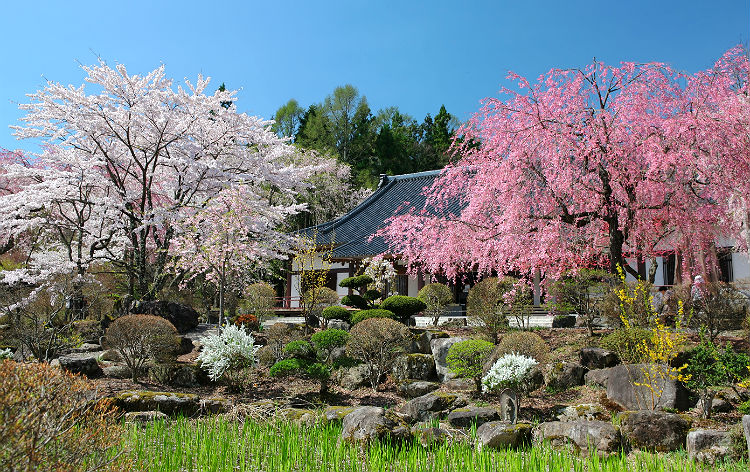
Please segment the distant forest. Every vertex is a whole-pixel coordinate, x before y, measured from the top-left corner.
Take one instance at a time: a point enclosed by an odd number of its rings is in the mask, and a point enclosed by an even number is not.
[[[373,113],[365,96],[360,94],[357,88],[349,84],[338,87],[320,103],[311,104],[305,109],[295,99],[291,99],[275,112],[273,129],[280,137],[291,137],[295,145],[320,152],[350,166],[353,187],[374,189],[380,174],[402,174],[443,168],[450,158],[448,152],[454,133],[459,125],[459,121],[442,106],[434,117],[428,114],[421,123],[407,114],[400,112],[397,106],[390,106]]]

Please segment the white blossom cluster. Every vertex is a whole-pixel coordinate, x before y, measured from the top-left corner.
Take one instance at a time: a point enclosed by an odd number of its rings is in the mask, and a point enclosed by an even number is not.
[[[0,360],[11,359],[13,359],[13,353],[10,349],[6,348],[7,349],[0,349]]]
[[[489,370],[482,380],[483,389],[485,392],[498,390],[502,388],[510,388],[514,390],[519,390],[523,385],[532,369],[538,364],[536,360],[527,356],[515,353],[511,353],[503,356],[498,359]]]
[[[229,369],[240,368],[244,366],[253,364],[255,360],[255,354],[259,346],[254,345],[254,337],[242,327],[231,325],[227,325],[217,334],[207,336],[203,341],[203,349],[197,359],[203,368],[208,371],[209,377],[214,381],[222,377]]]
[[[397,273],[393,265],[390,261],[380,258],[366,258],[363,262],[366,266],[364,274],[369,275],[373,280],[373,288],[383,293],[389,284],[392,289],[395,288],[396,277]]]

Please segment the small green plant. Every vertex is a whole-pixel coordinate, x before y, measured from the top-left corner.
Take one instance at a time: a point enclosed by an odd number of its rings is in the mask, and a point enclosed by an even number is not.
[[[750,359],[746,354],[735,352],[730,344],[726,345],[723,350],[717,348],[706,333],[702,332],[702,342],[692,350],[685,373],[688,377],[687,386],[699,392],[703,406],[702,417],[710,418],[713,399],[717,392],[713,387],[731,386],[733,389],[745,377]]]
[[[453,344],[449,349],[447,354],[446,361],[449,369],[460,377],[474,380],[477,394],[481,392],[482,384],[482,377],[484,366],[492,352],[495,346],[491,343],[487,341],[474,339],[470,339]]]

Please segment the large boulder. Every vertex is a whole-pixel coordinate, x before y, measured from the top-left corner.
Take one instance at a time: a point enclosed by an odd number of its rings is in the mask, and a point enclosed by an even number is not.
[[[59,362],[59,366],[68,371],[75,374],[81,374],[90,378],[94,378],[102,376],[103,372],[97,361],[98,353],[73,353],[61,356],[56,360]]]
[[[725,431],[708,430],[701,429],[688,432],[686,440],[686,449],[689,457],[696,461],[713,464],[730,453],[731,443],[731,438],[729,433]]]
[[[579,354],[580,364],[589,369],[602,369],[616,366],[620,362],[616,353],[601,348],[589,347],[580,349]]]
[[[397,410],[409,424],[421,421],[428,421],[439,417],[451,410],[465,406],[468,402],[466,398],[460,395],[450,393],[432,392],[408,401]]]
[[[125,365],[119,364],[108,366],[102,368],[104,376],[111,378],[122,379],[128,379],[132,378],[132,373],[130,368]]]
[[[446,419],[450,425],[459,428],[469,428],[473,425],[479,426],[487,422],[500,420],[500,416],[495,408],[483,407],[465,407],[456,409],[450,412]]]
[[[374,440],[384,439],[397,440],[408,440],[411,436],[411,432],[409,427],[404,421],[391,411],[387,411],[379,407],[365,406],[356,408],[345,416],[343,420],[342,439],[351,442],[368,442]]]
[[[345,416],[354,411],[355,407],[345,406],[329,406],[324,410],[323,416],[328,423],[333,423],[338,424],[342,423]]]
[[[558,410],[558,420],[564,422],[571,422],[581,420],[591,421],[596,420],[605,421],[609,419],[609,415],[600,404],[582,404],[563,407]]]
[[[514,424],[501,421],[493,421],[482,424],[476,431],[477,443],[480,447],[487,447],[495,449],[520,448],[529,445],[531,441],[532,425],[525,423],[520,423]]]
[[[129,412],[125,414],[125,419],[126,423],[147,423],[159,420],[164,420],[169,417],[164,413],[159,411],[139,411],[137,412]]]
[[[545,384],[547,388],[553,391],[563,391],[573,387],[583,385],[584,383],[585,368],[579,364],[570,362],[556,362],[547,365],[544,375]]]
[[[346,368],[340,368],[336,370],[333,377],[335,382],[345,389],[349,390],[353,390],[370,385],[369,368],[366,364],[360,364],[355,366]]]
[[[67,352],[72,353],[86,353],[97,352],[102,351],[102,345],[95,343],[84,343],[79,346],[75,348],[72,348]]]
[[[421,396],[438,389],[441,385],[437,382],[419,381],[406,381],[398,384],[398,393],[409,398],[413,398]]]
[[[332,319],[328,321],[327,328],[330,329],[338,329],[346,331],[349,331],[351,327],[349,323],[343,320],[333,319]]]
[[[448,368],[446,360],[448,351],[452,345],[465,340],[469,338],[459,337],[452,337],[448,338],[435,338],[430,341],[432,355],[435,361],[437,376],[441,382],[445,382],[456,377],[455,373],[451,372]]]
[[[692,405],[689,391],[678,381],[671,378],[667,375],[663,379],[659,372],[654,372],[654,369],[667,369],[663,366],[656,366],[649,364],[635,364],[631,365],[619,365],[610,369],[607,381],[606,392],[608,399],[618,404],[625,410],[639,410],[649,408],[674,409],[682,411],[690,409]],[[648,372],[649,368],[653,372],[652,377],[656,379],[654,389],[660,391],[661,395],[655,400],[655,405],[651,404],[652,392],[646,384],[647,380],[643,372]]]
[[[436,380],[436,372],[435,361],[432,355],[428,354],[421,354],[408,354],[399,356],[394,363],[392,370],[393,378],[398,382],[402,382],[408,379],[415,380],[422,380],[427,381]]]
[[[177,415],[192,416],[205,413],[222,413],[230,410],[232,404],[229,400],[219,397],[201,399],[197,394],[169,392],[141,391],[129,391],[120,393],[114,397],[114,405],[126,412],[137,411],[160,411],[168,415]]]
[[[149,314],[161,317],[171,322],[180,334],[186,333],[196,328],[199,322],[199,313],[191,307],[172,302],[154,300],[156,301],[138,301],[132,304],[129,311],[132,314]]]
[[[611,368],[604,368],[600,369],[589,370],[584,376],[584,381],[585,385],[590,386],[602,387],[606,388],[607,384],[610,374]]]
[[[687,433],[690,428],[691,422],[680,414],[670,413],[656,410],[625,411],[619,415],[622,437],[634,448],[662,452],[673,451],[685,447]]]
[[[201,368],[194,364],[166,363],[151,366],[151,372],[158,381],[169,386],[191,388],[210,384],[210,380],[207,373]]]
[[[432,354],[431,341],[434,339],[447,338],[450,336],[443,331],[431,330],[416,328],[409,328],[414,337],[410,348],[410,352],[415,353],[428,354]]]
[[[546,440],[557,446],[567,443],[572,444],[584,454],[589,454],[592,446],[602,457],[618,452],[622,445],[620,432],[609,422],[596,420],[592,421],[578,419],[574,421],[561,421],[541,423],[534,431],[534,439],[539,442]]]

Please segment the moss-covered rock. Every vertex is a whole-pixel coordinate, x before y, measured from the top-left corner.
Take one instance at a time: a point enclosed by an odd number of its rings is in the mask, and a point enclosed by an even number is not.
[[[192,416],[208,413],[222,413],[228,411],[231,407],[231,401],[221,397],[213,397],[202,399],[196,394],[172,392],[142,391],[128,391],[116,395],[113,400],[116,407],[126,412],[141,411],[159,411],[171,416],[177,415]]]
[[[340,424],[343,420],[345,416],[354,411],[355,407],[345,406],[330,406],[325,409],[323,416],[327,422],[330,423]]]

